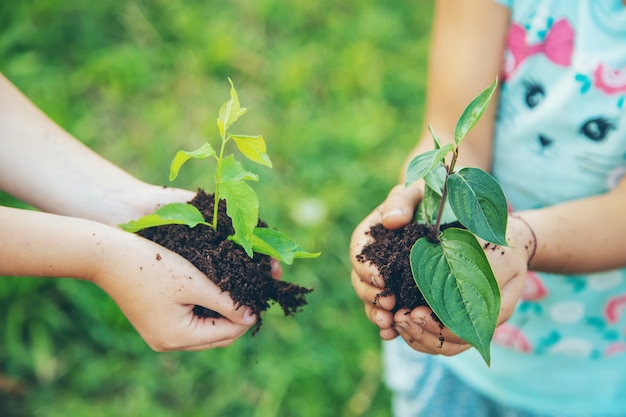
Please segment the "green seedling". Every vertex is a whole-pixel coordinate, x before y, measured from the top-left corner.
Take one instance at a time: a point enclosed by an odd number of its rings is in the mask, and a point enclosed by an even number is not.
[[[314,258],[321,254],[307,252],[281,232],[268,228],[257,227],[258,221],[259,203],[258,196],[246,181],[258,181],[258,175],[245,169],[241,163],[235,159],[233,154],[225,155],[227,142],[232,141],[243,156],[255,163],[271,168],[273,164],[266,152],[266,144],[263,137],[229,133],[229,129],[247,112],[246,108],[240,106],[238,95],[230,77],[230,99],[221,106],[217,121],[221,141],[218,152],[209,142],[192,151],[179,150],[171,162],[169,178],[171,182],[176,179],[181,168],[188,160],[213,158],[216,163],[214,175],[215,185],[214,197],[215,201],[212,222],[208,223],[198,209],[188,203],[174,203],[165,205],[153,213],[136,220],[120,225],[122,229],[132,232],[136,232],[145,228],[169,224],[181,224],[193,227],[200,225],[217,230],[218,208],[220,199],[226,201],[227,214],[231,219],[235,233],[228,238],[240,245],[251,258],[254,253],[266,254],[290,266],[295,258]]]
[[[425,184],[424,197],[416,215],[418,221],[432,226],[429,235],[417,240],[410,252],[410,262],[414,279],[424,298],[443,325],[477,349],[487,364],[490,365],[490,346],[496,326],[501,301],[499,287],[484,251],[477,237],[496,245],[507,246],[506,231],[508,214],[506,197],[498,182],[489,174],[478,168],[456,168],[460,144],[483,114],[498,84],[496,80],[468,105],[457,122],[453,143],[442,144],[429,125],[436,149],[419,155],[410,161],[406,173],[406,187],[423,178]],[[464,227],[440,229],[442,224],[457,221]]]

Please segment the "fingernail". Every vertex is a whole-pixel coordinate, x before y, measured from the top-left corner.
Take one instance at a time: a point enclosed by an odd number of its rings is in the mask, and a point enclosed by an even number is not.
[[[400,209],[393,209],[389,211],[388,211],[383,214],[383,220],[392,217],[401,216],[405,214],[404,210]]]

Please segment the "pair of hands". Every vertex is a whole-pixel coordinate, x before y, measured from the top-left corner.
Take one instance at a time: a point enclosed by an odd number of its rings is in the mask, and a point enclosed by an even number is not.
[[[228,346],[241,336],[256,322],[256,318],[248,307],[236,305],[228,293],[224,292],[183,257],[135,234],[125,232],[114,225],[151,212],[159,205],[176,201],[185,202],[191,200],[193,193],[179,189],[145,186],[145,196],[137,199],[144,208],[128,206],[128,213],[120,212],[96,233],[101,252],[97,266],[90,280],[110,295],[138,332],[151,348],[157,351],[188,350],[200,350]],[[192,312],[196,304],[217,312],[223,317],[217,318],[200,318]],[[278,262],[273,260],[272,274],[276,280],[280,278],[281,270]]]
[[[382,223],[387,229],[396,229],[412,221],[414,213],[422,198],[422,192],[417,183],[407,188],[400,184],[391,190],[386,200],[364,219],[353,232],[350,248],[352,268],[351,276],[352,284],[359,298],[363,301],[367,318],[379,328],[380,337],[384,340],[391,340],[400,335],[414,350],[426,353],[452,356],[469,349],[470,345],[452,333],[446,328],[441,329],[439,323],[432,318],[432,311],[423,305],[412,310],[402,309],[393,314],[392,310],[396,301],[394,295],[378,297],[384,287],[384,282],[376,268],[367,263],[359,262],[356,258],[363,248],[371,239],[367,233],[373,225]],[[497,251],[487,250],[486,254],[499,284],[502,298],[498,324],[505,322],[512,314],[521,295],[532,250],[528,248],[528,241],[533,239],[532,233],[524,221],[515,216],[509,216],[507,231],[507,239],[509,246]],[[440,342],[441,335],[445,340],[445,344]]]

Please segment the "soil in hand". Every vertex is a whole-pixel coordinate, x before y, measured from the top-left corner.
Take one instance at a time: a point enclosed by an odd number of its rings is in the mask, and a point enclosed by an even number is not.
[[[411,310],[419,306],[428,305],[413,278],[410,263],[410,251],[415,242],[421,237],[426,236],[429,231],[428,226],[412,222],[398,229],[388,230],[381,224],[374,225],[370,230],[369,234],[373,240],[364,246],[357,258],[360,262],[369,262],[378,269],[386,285],[378,296],[396,295],[396,302],[393,312],[406,308]]]
[[[248,306],[258,318],[253,335],[260,329],[262,322],[261,313],[268,309],[272,303],[278,303],[286,316],[296,314],[307,302],[305,296],[313,290],[288,282],[274,279],[271,274],[270,256],[255,253],[251,259],[240,246],[227,239],[234,231],[231,220],[226,213],[226,202],[222,200],[219,206],[217,231],[210,227],[202,225],[191,228],[184,225],[170,225],[153,227],[141,230],[138,234],[163,246],[183,256],[220,287],[222,291],[229,292],[233,300],[240,306]],[[190,203],[200,210],[207,222],[212,222],[213,215],[214,199],[212,194],[208,194],[199,189],[195,197]],[[200,306],[195,306],[194,313],[201,317],[219,317],[218,313]],[[259,221],[259,227],[268,227],[263,222]]]

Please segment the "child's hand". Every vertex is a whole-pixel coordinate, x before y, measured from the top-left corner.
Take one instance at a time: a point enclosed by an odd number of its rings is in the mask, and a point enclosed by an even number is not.
[[[353,268],[351,274],[352,284],[359,298],[364,302],[366,315],[370,321],[380,328],[380,337],[385,340],[391,340],[399,335],[394,326],[393,315],[391,311],[396,303],[395,296],[379,297],[378,295],[384,287],[384,283],[377,269],[367,263],[359,262],[355,257],[361,252],[363,247],[372,239],[366,234],[373,225],[381,223],[389,229],[394,229],[402,226],[410,222],[414,212],[422,197],[421,189],[414,187],[405,188],[402,184],[392,189],[386,200],[369,215],[357,226],[352,235],[350,250],[350,256]]]
[[[510,318],[520,298],[527,271],[527,266],[535,244],[532,233],[524,221],[515,216],[510,216],[507,231],[508,247],[495,246],[481,241],[483,247],[500,287],[501,297],[501,306],[498,321],[498,325],[503,323]],[[402,338],[415,350],[426,353],[450,356],[463,352],[471,346],[444,327],[432,317],[432,311],[427,307],[419,307],[411,311],[405,309],[397,312],[394,317],[394,327]]]
[[[111,296],[138,332],[153,350],[159,351],[182,350],[199,350],[227,346],[247,331],[256,321],[249,308],[236,306],[228,293],[223,292],[209,279],[181,256],[137,235],[112,229],[102,237],[103,258],[92,280]],[[219,313],[223,317],[215,318],[198,318],[192,311],[196,304]]]
[[[380,328],[380,337],[385,340],[391,340],[399,335],[415,350],[432,354],[454,355],[468,349],[470,345],[452,333],[432,317],[432,311],[427,307],[419,307],[411,311],[405,309],[398,311],[394,316],[391,312],[396,301],[394,296],[377,297],[385,285],[377,269],[369,264],[359,262],[356,257],[371,238],[365,233],[374,225],[380,223],[390,229],[401,227],[411,221],[415,210],[421,199],[422,194],[420,189],[416,187],[405,188],[401,185],[392,189],[387,199],[360,223],[353,233],[350,254],[353,268],[351,276],[353,286],[360,299],[364,302],[366,315],[370,321]],[[520,297],[533,247],[536,243],[528,226],[516,216],[510,216],[506,237],[510,247],[496,247],[482,243],[500,287],[502,299],[498,325],[509,319]]]

